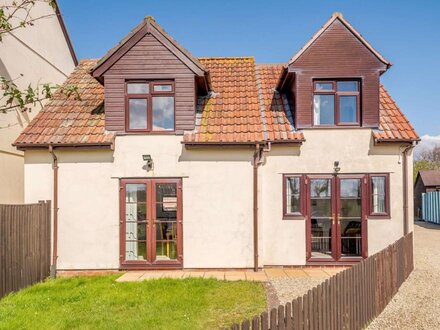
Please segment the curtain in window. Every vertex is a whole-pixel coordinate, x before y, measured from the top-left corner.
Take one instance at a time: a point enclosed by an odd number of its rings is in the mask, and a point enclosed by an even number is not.
[[[137,241],[136,243],[137,237],[137,204],[133,203],[127,203],[126,206],[126,260],[138,260]]]
[[[385,203],[385,177],[372,177],[373,195],[373,213],[384,213],[386,212]]]
[[[314,123],[315,125],[319,125],[321,122],[320,116],[321,102],[321,98],[315,95],[314,98]]]

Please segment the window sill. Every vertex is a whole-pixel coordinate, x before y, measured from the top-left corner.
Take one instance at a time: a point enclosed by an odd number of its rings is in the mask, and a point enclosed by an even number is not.
[[[344,129],[363,128],[367,128],[371,129],[371,127],[363,127],[359,125],[321,125],[317,125],[306,128],[307,129]]]
[[[285,220],[305,220],[305,216],[301,215],[284,215],[282,219]]]
[[[367,219],[377,220],[375,219],[382,220],[390,220],[391,218],[392,217],[388,214],[384,214],[382,215],[380,214],[376,215],[372,214],[374,215],[369,215],[368,214]]]
[[[124,132],[117,132],[116,134],[117,136],[132,135],[183,135],[183,132],[179,131],[153,131],[155,132],[149,131],[126,131]]]

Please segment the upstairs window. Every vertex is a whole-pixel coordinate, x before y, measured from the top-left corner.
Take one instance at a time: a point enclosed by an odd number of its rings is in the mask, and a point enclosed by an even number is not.
[[[159,132],[174,131],[174,83],[171,81],[128,81],[126,84],[126,130],[136,132]]]
[[[314,116],[314,126],[360,126],[360,92],[359,81],[355,80],[330,80],[328,81],[314,81],[314,98],[313,102]]]

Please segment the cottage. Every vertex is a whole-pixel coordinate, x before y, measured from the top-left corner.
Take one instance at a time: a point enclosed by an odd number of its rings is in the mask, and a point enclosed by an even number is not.
[[[79,98],[57,94],[15,141],[15,146],[25,153],[25,202],[53,199],[54,203],[54,262],[59,270],[105,269],[210,268],[259,268],[267,266],[292,266],[310,264],[352,264],[380,250],[412,230],[412,148],[420,138],[380,82],[380,77],[392,65],[364,39],[340,14],[336,13],[289,62],[277,64],[257,64],[253,57],[214,57],[196,58],[175,41],[153,18],[147,17],[100,60],[83,60],[65,83],[79,86]]]
[[[418,172],[414,186],[414,210],[416,216],[421,216],[422,200],[422,193],[433,192],[440,191],[440,169],[435,170],[422,170]]]

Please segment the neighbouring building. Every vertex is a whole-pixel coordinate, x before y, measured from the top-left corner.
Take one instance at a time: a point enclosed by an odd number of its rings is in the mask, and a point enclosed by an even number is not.
[[[0,43],[0,76],[13,81],[22,90],[26,90],[30,83],[33,88],[40,84],[47,83],[54,85],[63,83],[78,63],[58,6],[54,9],[45,1],[36,1],[34,5],[28,4],[31,8],[29,14],[34,20],[33,25],[16,29],[5,35]],[[24,153],[11,145],[21,132],[41,109],[40,104],[30,105],[31,111],[23,111],[17,107],[0,115],[0,204],[24,203]],[[12,3],[12,0],[0,0],[0,6],[4,8]],[[19,10],[17,14],[19,18],[25,14],[24,10]],[[6,102],[4,97],[0,102]],[[6,10],[5,15],[10,11]],[[3,97],[1,88],[0,93]]]
[[[287,64],[257,64],[253,57],[194,57],[161,28],[152,17],[147,17],[100,60],[83,59],[65,83],[76,83],[80,88],[81,101],[57,94],[34,119],[14,143],[25,155],[25,202],[54,199],[54,222],[59,238],[53,243],[58,270],[186,268],[259,268],[271,265],[287,266],[311,264],[353,264],[384,248],[413,229],[412,166],[412,149],[420,138],[379,80],[391,65],[366,40],[337,12]]]
[[[416,217],[421,215],[422,201],[422,193],[440,191],[440,169],[435,170],[422,170],[418,172],[414,186],[414,209]]]

